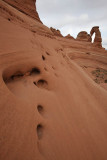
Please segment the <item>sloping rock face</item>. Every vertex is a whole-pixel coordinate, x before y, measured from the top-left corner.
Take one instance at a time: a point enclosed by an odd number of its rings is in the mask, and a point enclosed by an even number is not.
[[[74,39],[74,37],[72,37],[69,33],[66,37],[65,35],[65,38],[70,39]]]
[[[93,43],[95,47],[100,47],[101,49],[102,45],[102,42],[101,33],[99,29],[99,26],[96,26],[92,28],[90,32],[91,38],[92,36],[95,32],[95,38]]]
[[[78,160],[107,160],[107,84],[106,86],[107,78],[107,52],[100,48],[93,47],[92,43],[88,43],[84,41],[78,41],[71,39],[67,39],[60,36],[54,36],[51,30],[35,19],[31,16],[22,11],[11,6],[4,1],[0,0],[0,160]],[[22,8],[26,8],[27,13],[29,13],[25,2],[23,4]],[[23,0],[18,1],[22,4]],[[18,8],[22,7],[18,5]]]
[[[81,31],[77,36],[76,40],[77,38],[77,40],[90,42],[92,41],[91,36],[85,31]]]
[[[54,34],[56,36],[63,37],[60,31],[60,30],[57,29],[57,30],[51,27],[50,29]]]
[[[2,0],[5,2],[9,4],[15,8],[26,14],[40,22],[41,22],[38,14],[36,10],[35,4],[36,0]]]

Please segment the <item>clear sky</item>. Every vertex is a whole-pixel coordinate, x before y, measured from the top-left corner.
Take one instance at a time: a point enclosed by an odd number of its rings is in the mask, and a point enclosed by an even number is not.
[[[41,20],[45,25],[49,27],[53,27],[60,30],[63,35],[71,34],[72,36],[76,38],[77,34],[81,31],[87,31],[89,34],[91,29],[94,26],[99,26],[102,36],[103,41],[103,45],[107,50],[107,0],[37,0],[37,10],[39,14]]]

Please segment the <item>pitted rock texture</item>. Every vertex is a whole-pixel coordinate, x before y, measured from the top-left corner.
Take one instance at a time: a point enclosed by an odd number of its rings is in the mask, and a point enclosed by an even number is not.
[[[92,36],[95,32],[95,37],[94,42],[94,44],[93,42],[94,46],[98,47],[102,47],[102,42],[101,33],[99,29],[99,26],[96,26],[92,28],[90,32],[91,38]]]
[[[0,160],[78,160],[107,160],[107,51],[102,48],[95,47],[92,43],[85,41],[79,41],[59,36],[55,36],[55,34],[47,27],[31,16],[35,14],[35,10],[30,16],[31,11],[35,6],[33,0],[4,0],[6,1],[0,0]],[[16,7],[12,6],[16,3]],[[57,31],[57,35],[61,32]]]
[[[92,40],[91,36],[85,31],[81,31],[77,36],[77,38],[75,39],[82,41],[84,41],[91,42]]]

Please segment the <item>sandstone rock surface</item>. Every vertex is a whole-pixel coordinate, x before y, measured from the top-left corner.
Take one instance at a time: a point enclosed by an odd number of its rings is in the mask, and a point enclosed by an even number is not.
[[[51,27],[50,29],[54,34],[56,36],[63,37],[60,31],[61,30],[56,29]]]
[[[36,0],[4,0],[2,1],[6,2],[13,7],[19,10],[19,11],[24,13],[25,14],[26,14],[40,22],[41,22],[38,14],[37,11],[34,10],[36,10],[35,5]]]
[[[74,37],[69,34],[66,36],[65,37],[65,38],[70,39],[74,39]]]
[[[4,1],[0,0],[0,160],[107,160],[107,52],[101,48],[95,47],[92,43],[84,41],[78,41],[71,39],[64,38],[61,36],[55,36],[51,30],[40,22],[38,18],[31,18],[35,15],[31,13],[33,1],[14,0],[12,1],[8,0]],[[9,3],[14,4],[14,5],[10,5]]]

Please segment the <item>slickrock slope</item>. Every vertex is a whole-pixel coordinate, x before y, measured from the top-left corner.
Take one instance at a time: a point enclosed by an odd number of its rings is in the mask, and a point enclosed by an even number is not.
[[[107,160],[107,84],[107,51],[101,48],[94,47],[90,42],[76,41],[71,39],[67,39],[63,37],[55,36],[52,31],[37,20],[22,12],[17,8],[1,0],[0,3],[0,160],[78,160]],[[20,4],[25,1],[20,0]],[[24,2],[23,7],[27,5]]]

